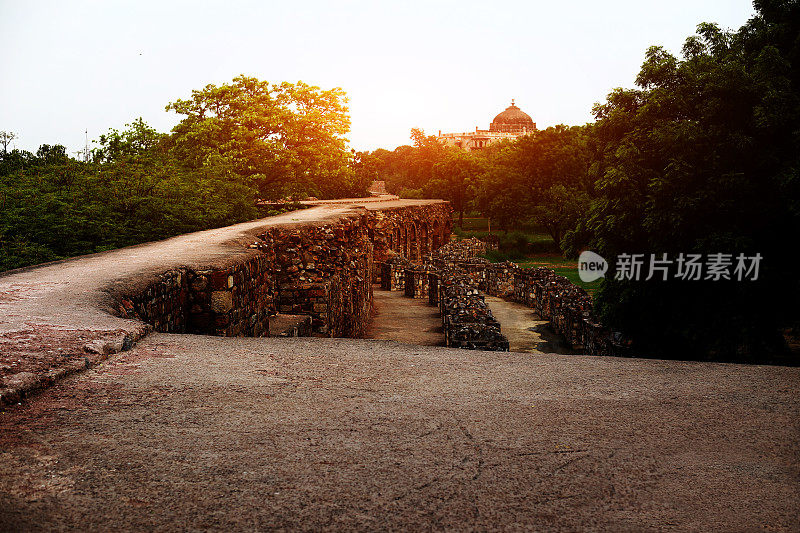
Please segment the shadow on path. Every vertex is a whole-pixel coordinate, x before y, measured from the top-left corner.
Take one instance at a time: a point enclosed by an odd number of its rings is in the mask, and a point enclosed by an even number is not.
[[[404,343],[431,346],[444,346],[444,336],[438,308],[428,304],[427,300],[415,299],[405,297],[402,291],[389,291],[381,290],[377,285],[373,287],[374,293],[374,312],[372,321],[367,330],[365,337],[371,339],[392,340]]]
[[[566,344],[563,338],[550,330],[548,326],[548,321],[542,319],[535,311],[520,303],[507,301],[501,298],[485,295],[485,301],[498,321],[501,325],[501,332],[509,341],[510,351],[514,352],[537,353],[577,354],[581,353],[572,349]]]

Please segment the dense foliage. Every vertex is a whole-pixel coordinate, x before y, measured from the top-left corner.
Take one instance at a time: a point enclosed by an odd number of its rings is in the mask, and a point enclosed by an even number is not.
[[[666,353],[762,353],[775,350],[783,343],[777,329],[793,316],[800,291],[795,266],[800,255],[794,243],[800,233],[800,191],[797,186],[800,167],[799,33],[800,13],[796,3],[758,3],[760,14],[736,33],[727,33],[710,24],[701,24],[697,36],[687,39],[680,61],[660,48],[650,48],[637,80],[638,90],[617,90],[596,107],[596,138],[599,148],[596,188],[598,194],[585,225],[590,247],[611,260],[621,253],[699,253],[762,254],[763,259],[758,281],[641,282],[608,279],[597,297],[603,319],[625,331],[649,350]]]
[[[113,129],[101,136],[88,161],[78,161],[68,156],[64,147],[44,145],[34,154],[20,150],[6,150],[13,133],[3,132],[0,177],[0,271],[8,269],[165,238],[173,235],[232,224],[258,217],[256,200],[295,196],[339,197],[363,194],[369,182],[358,182],[353,159],[343,136],[350,127],[344,95],[340,89],[325,91],[301,83],[273,85],[252,78],[240,77],[220,87],[210,85],[193,93],[189,100],[178,100],[167,107],[185,116],[170,135],[157,132],[139,119],[120,132]]]
[[[171,138],[175,155],[190,169],[201,169],[211,161],[222,161],[246,182],[256,187],[261,198],[278,198],[289,195],[308,195],[326,198],[354,196],[364,192],[369,182],[357,182],[351,164],[351,154],[347,149],[345,136],[350,125],[344,92],[340,89],[323,90],[300,82],[275,84],[240,75],[229,84],[207,86],[202,90],[194,90],[189,100],[178,100],[166,107],[186,117],[174,128]]]

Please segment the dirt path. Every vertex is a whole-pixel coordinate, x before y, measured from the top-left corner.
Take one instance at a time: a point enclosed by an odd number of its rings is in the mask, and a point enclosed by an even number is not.
[[[383,291],[376,284],[373,288],[374,306],[375,312],[366,333],[365,337],[369,339],[390,340],[411,344],[434,346],[443,346],[445,342],[440,315],[437,307],[428,305],[427,300],[413,299],[404,296],[402,291]]]
[[[156,334],[96,368],[66,380],[23,405],[0,414],[0,531],[235,530],[297,529],[302,530],[594,530],[623,531],[796,530],[798,522],[800,369],[794,368],[467,351],[366,340],[226,338]]]
[[[485,295],[485,300],[495,318],[501,323],[501,332],[509,341],[510,351],[530,353],[549,353],[570,354],[577,353],[567,347],[561,338],[547,329],[548,322],[544,320],[530,308],[520,303],[508,301],[493,296]]]

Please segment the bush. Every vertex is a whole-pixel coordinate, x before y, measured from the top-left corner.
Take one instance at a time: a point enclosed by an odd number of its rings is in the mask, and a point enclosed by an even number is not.
[[[498,239],[498,251],[491,251],[485,256],[492,261],[519,260],[529,254],[542,253],[559,253],[558,248],[549,235],[538,233],[533,234],[521,231],[514,231],[507,233],[492,233],[491,235]],[[483,231],[466,231],[456,227],[452,230],[460,239],[473,238],[485,240],[490,233]]]

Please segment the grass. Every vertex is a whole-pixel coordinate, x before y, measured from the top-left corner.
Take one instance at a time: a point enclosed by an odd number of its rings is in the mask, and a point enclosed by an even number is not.
[[[553,269],[556,274],[564,276],[577,286],[581,287],[593,296],[599,286],[600,280],[589,283],[582,282],[578,274],[577,261],[573,259],[566,259],[560,253],[551,236],[540,228],[524,226],[519,230],[504,232],[495,228],[491,234],[499,239],[499,249],[490,251],[486,254],[486,258],[493,262],[511,261],[523,268],[532,268],[541,267]],[[463,227],[459,227],[455,219],[454,232],[461,238],[467,238],[474,237],[482,239],[489,235],[487,218],[465,217]]]
[[[488,231],[488,219],[484,218],[468,217],[463,218],[463,227],[459,228],[465,231]],[[454,222],[457,226],[458,222],[458,219],[459,218],[455,217]]]
[[[556,274],[562,275],[568,279],[574,284],[586,290],[592,297],[600,284],[600,279],[589,283],[581,281],[578,272],[578,268],[577,261],[573,259],[565,259],[562,255],[542,254],[535,254],[521,260],[513,261],[523,268],[533,268],[542,267],[554,270]]]

